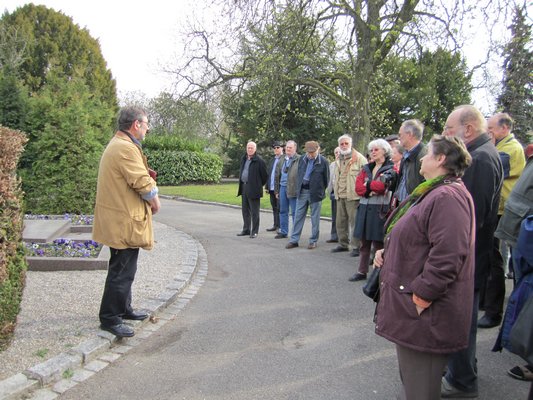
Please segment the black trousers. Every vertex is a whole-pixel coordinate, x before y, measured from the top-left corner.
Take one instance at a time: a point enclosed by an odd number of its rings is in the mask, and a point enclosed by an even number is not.
[[[338,240],[338,238],[336,226],[336,220],[337,206],[335,198],[333,192],[332,192],[330,196],[331,204],[331,219],[332,217],[331,226],[330,239],[333,240]]]
[[[273,227],[278,228],[280,227],[280,217],[279,213],[280,209],[279,204],[279,200],[276,196],[274,191],[269,191],[270,199],[270,203],[272,207],[274,223],[273,222]]]
[[[489,274],[482,296],[481,302],[485,310],[485,314],[492,318],[501,319],[503,314],[503,310],[505,297],[505,272],[504,261],[500,249],[500,240],[494,236],[493,245],[493,256],[491,261]]]
[[[101,303],[99,315],[101,324],[107,326],[117,325],[122,323],[122,315],[132,313],[131,301],[132,299],[131,288],[136,273],[139,248],[117,249],[111,248],[111,255],[109,263],[108,271]]]
[[[254,199],[249,198],[245,193],[241,194],[242,200],[243,232],[251,234],[257,234],[259,229],[259,223],[260,219],[259,215],[260,209],[260,198]]]

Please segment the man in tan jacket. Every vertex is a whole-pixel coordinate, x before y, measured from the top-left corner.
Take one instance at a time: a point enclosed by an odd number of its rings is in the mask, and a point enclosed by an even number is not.
[[[335,162],[337,165],[335,171],[334,184],[333,188],[336,202],[337,202],[336,226],[339,245],[331,251],[336,252],[348,251],[350,242],[352,246],[352,256],[359,256],[359,241],[353,237],[353,230],[355,226],[357,208],[359,203],[360,198],[355,191],[355,181],[361,169],[367,162],[366,158],[352,147],[352,139],[350,135],[345,134],[339,137],[338,141],[340,149],[340,156]]]
[[[152,177],[140,144],[149,130],[147,114],[141,107],[126,107],[121,110],[118,117],[118,130],[107,146],[100,161],[94,217],[93,236],[94,240],[110,247],[111,255],[99,315],[102,329],[110,332],[119,337],[130,337],[134,335],[133,329],[123,323],[123,319],[136,320],[145,320],[149,315],[144,312],[134,311],[131,305],[131,287],[136,273],[139,248],[150,250],[153,246],[152,215],[159,211],[160,205],[156,183]]]

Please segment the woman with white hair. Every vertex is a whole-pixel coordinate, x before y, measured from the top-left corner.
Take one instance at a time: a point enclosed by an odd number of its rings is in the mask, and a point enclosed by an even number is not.
[[[354,281],[365,280],[368,272],[371,249],[373,245],[375,251],[383,248],[385,218],[388,213],[392,191],[390,189],[395,180],[394,164],[390,157],[392,149],[389,143],[383,139],[377,139],[369,142],[368,149],[371,161],[364,166],[357,178],[355,188],[356,192],[361,198],[357,213],[356,223],[353,236],[361,240],[358,272],[348,279]]]

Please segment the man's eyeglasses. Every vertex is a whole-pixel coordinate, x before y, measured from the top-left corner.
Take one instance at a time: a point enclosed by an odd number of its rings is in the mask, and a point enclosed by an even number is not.
[[[280,146],[274,146],[274,149],[279,149],[282,147]]]
[[[147,121],[142,120],[138,120],[141,124],[144,123],[145,123],[148,128],[149,126],[149,122]]]
[[[341,142],[340,145],[348,145],[351,143],[347,142]]]

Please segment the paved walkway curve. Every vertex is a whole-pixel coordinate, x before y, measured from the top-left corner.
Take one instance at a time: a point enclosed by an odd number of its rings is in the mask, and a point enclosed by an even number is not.
[[[372,319],[375,305],[361,293],[362,282],[352,283],[346,280],[355,270],[356,260],[345,253],[331,254],[330,249],[334,246],[325,243],[330,226],[327,221],[321,222],[322,234],[317,249],[307,250],[305,245],[309,236],[309,222],[304,228],[300,248],[285,250],[286,240],[275,240],[272,233],[263,230],[271,224],[272,214],[262,213],[259,237],[255,239],[235,236],[242,226],[240,209],[179,201],[163,200],[161,211],[155,219],[186,233],[200,242],[206,252],[210,275],[201,277],[205,281],[202,288],[178,317],[168,321],[149,338],[128,349],[128,353],[88,379],[80,373],[76,379],[83,381],[64,392],[61,400],[179,400],[248,400],[252,399],[295,400],[386,400],[395,398],[399,383],[396,357],[393,344],[375,335]],[[489,352],[498,330],[482,330],[478,337],[478,358],[480,365],[480,400],[499,399],[525,399],[529,384],[512,380],[504,372],[518,361],[514,355]],[[47,387],[36,400],[58,395]]]
[[[166,261],[180,264],[176,267],[177,274],[165,278],[166,286],[165,290],[150,297],[149,292],[141,291],[141,296],[137,296],[136,308],[147,310],[153,316],[151,320],[139,321],[128,321],[135,329],[136,333],[135,337],[119,339],[108,332],[98,330],[89,338],[67,352],[59,354],[22,372],[0,381],[0,399],[53,399],[104,368],[154,333],[177,316],[194,296],[205,281],[208,272],[207,257],[203,246],[188,234],[177,230],[172,236],[177,242],[170,243],[166,236],[161,237],[160,232],[165,230],[159,223],[155,223],[154,228],[158,247],[164,247],[163,251],[181,251],[178,257],[167,254]],[[139,270],[146,274],[146,269],[157,268],[148,266],[142,255],[139,262]]]
[[[242,226],[241,209],[205,204],[164,200],[156,219],[185,232],[201,242],[206,251],[209,265],[209,274],[202,288],[179,317],[168,323],[148,340],[142,342],[117,362],[65,393],[61,400],[248,400],[252,399],[279,400],[389,400],[395,398],[400,383],[394,346],[374,333],[373,315],[375,306],[361,291],[362,282],[353,283],[346,280],[355,272],[357,260],[344,253],[331,254],[330,250],[335,245],[325,243],[330,226],[328,221],[321,222],[322,235],[315,250],[307,250],[310,223],[305,224],[299,248],[288,250],[284,248],[288,240],[276,240],[273,233],[264,230],[272,224],[272,214],[263,212],[258,238],[236,237]],[[506,352],[501,354],[489,352],[498,330],[481,331],[478,340],[480,371],[480,400],[497,399],[519,400],[526,397],[529,383],[516,381],[506,375],[506,370],[517,362],[516,357]]]

